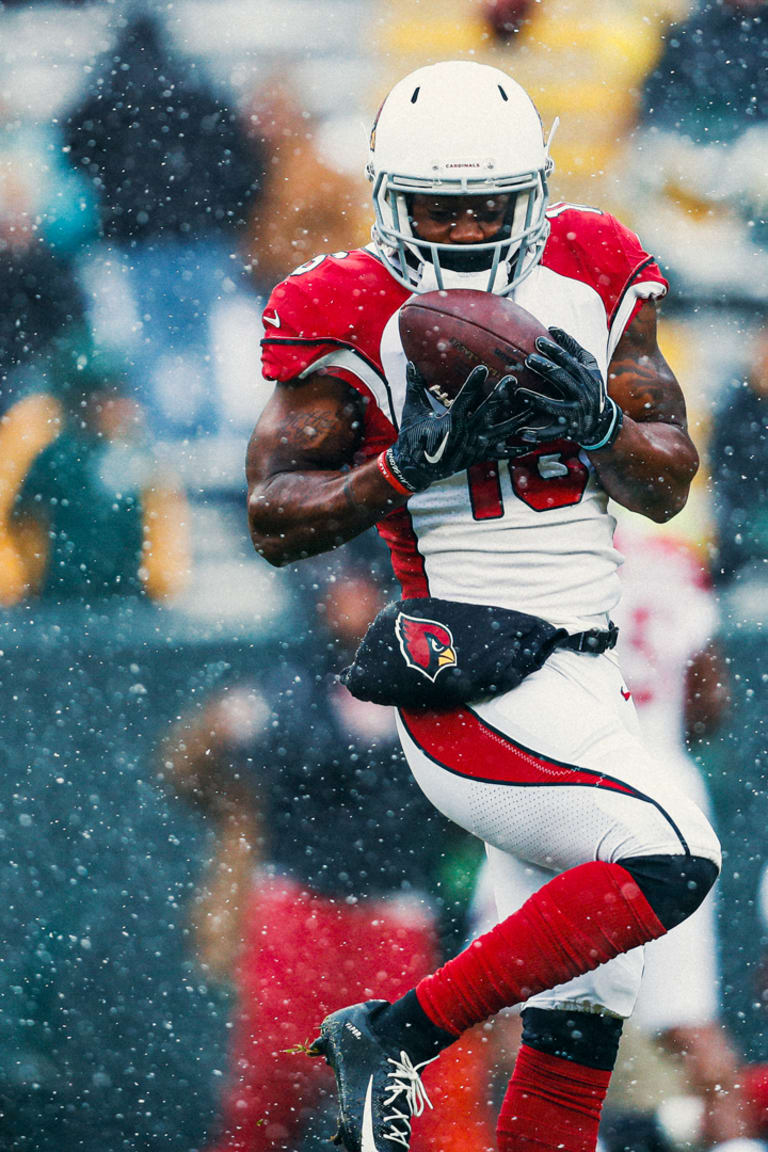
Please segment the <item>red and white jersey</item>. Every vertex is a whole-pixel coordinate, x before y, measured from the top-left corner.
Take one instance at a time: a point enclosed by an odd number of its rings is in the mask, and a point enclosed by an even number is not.
[[[619,599],[618,554],[612,544],[614,521],[607,511],[607,497],[583,452],[573,443],[558,440],[509,463],[491,461],[432,485],[382,521],[378,529],[390,547],[395,570],[406,596],[433,595],[462,602],[493,604],[537,614],[557,625],[576,629],[597,624]],[[295,271],[273,291],[264,313],[263,371],[266,378],[287,382],[319,371],[345,380],[368,400],[360,460],[377,455],[395,440],[406,390],[406,357],[399,337],[397,313],[411,294],[392,277],[374,247],[316,258]],[[644,299],[662,296],[668,287],[657,265],[642,247],[638,238],[611,216],[590,208],[559,204],[549,211],[551,231],[540,263],[516,289],[512,298],[547,326],[561,326],[595,356],[604,374],[616,345]]]
[[[688,660],[705,647],[717,630],[717,611],[707,572],[692,547],[683,541],[639,529],[627,522],[622,522],[616,540],[625,560],[621,568],[622,600],[613,618],[621,628],[617,650],[623,672],[639,713],[644,735],[649,746],[659,753],[684,752],[684,711]]]

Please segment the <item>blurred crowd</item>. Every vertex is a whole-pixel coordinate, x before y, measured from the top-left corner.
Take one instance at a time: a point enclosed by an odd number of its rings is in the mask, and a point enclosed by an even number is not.
[[[294,1053],[270,1093],[247,1006],[269,995],[293,999],[283,1030],[269,1035],[270,1053],[291,1042],[288,1025],[314,997],[327,1004],[364,997],[344,963],[344,942],[359,933],[359,948],[375,948],[364,932],[372,914],[395,927],[410,967],[390,973],[393,995],[463,938],[478,859],[473,845],[425,830],[438,816],[421,810],[387,726],[337,693],[331,680],[390,587],[378,543],[366,538],[343,558],[275,574],[249,552],[245,521],[243,464],[247,437],[269,393],[259,369],[260,312],[271,286],[313,256],[366,244],[372,223],[363,173],[367,126],[391,80],[423,62],[468,54],[506,68],[531,92],[548,127],[559,114],[553,197],[615,210],[658,258],[673,286],[662,313],[660,342],[683,385],[703,465],[689,508],[666,532],[687,551],[709,598],[708,636],[719,641],[728,706],[689,721],[735,880],[724,891],[748,954],[723,951],[717,1021],[730,1039],[715,1072],[696,1066],[685,1093],[712,1101],[718,1078],[768,1059],[766,926],[760,915],[767,761],[763,718],[768,695],[758,653],[768,593],[768,0],[593,0],[588,11],[575,0],[315,0],[284,0],[281,59],[269,58],[276,5],[207,2],[208,33],[189,48],[164,6],[110,0],[39,5],[6,0],[0,4],[0,54],[7,66],[0,102],[0,650],[16,644],[24,623],[43,630],[12,664],[53,724],[91,733],[111,701],[98,691],[107,658],[81,646],[94,620],[114,639],[137,612],[149,622],[159,686],[169,652],[207,629],[220,645],[199,685],[153,701],[151,739],[135,763],[143,805],[160,805],[169,828],[187,806],[196,811],[184,881],[184,964],[234,997],[220,1012],[234,1023],[224,1092],[215,1091],[213,1064],[195,1054],[211,1098],[168,1144],[124,1130],[116,1147],[267,1149],[299,1131],[281,1109],[305,1071]],[[0,1144],[30,1150],[106,1147],[77,1128],[69,1144],[55,1106],[42,1126],[30,1092],[62,1092],[50,1069],[58,1058],[41,1009],[40,1044],[0,1027]],[[18,91],[28,16],[51,42],[100,29],[66,103],[48,114]],[[479,1037],[435,1094],[461,1103],[441,1135],[441,1150],[488,1148],[488,1118],[480,1108],[467,1135],[465,1102],[487,1075],[487,1037]],[[356,87],[332,99],[334,56],[284,49],[311,9],[318,18],[358,24]],[[633,1152],[760,1131],[760,1123],[709,1125],[683,1111],[635,1131]],[[302,1152],[321,1146],[325,1084],[309,1074]],[[296,960],[290,982],[278,956],[259,952],[264,916],[281,923]],[[45,764],[45,784],[24,794],[34,810],[61,768],[45,740],[25,739],[23,755]],[[77,618],[79,633],[54,689],[47,678],[56,631]],[[27,769],[11,739],[4,749],[10,813]],[[365,812],[370,841],[388,846],[368,860],[348,824],[352,813]],[[262,21],[260,51],[232,45],[237,21]],[[83,771],[99,774],[131,728],[115,704],[113,749]],[[91,714],[75,716],[64,686],[87,682]],[[280,825],[284,789],[301,798],[299,824]],[[277,880],[285,862],[300,874],[300,899]],[[0,977],[0,1002],[28,979],[12,972]],[[143,696],[139,660],[125,699]],[[35,888],[35,844],[20,853]],[[18,680],[2,678],[5,703],[17,700]],[[392,826],[376,832],[372,797]],[[653,1113],[658,1102],[615,1104]],[[131,1066],[128,1039],[114,1066]],[[35,912],[13,924],[30,935]],[[42,982],[57,995],[52,965]],[[131,841],[126,859],[147,849]]]
[[[106,45],[60,116],[28,115],[7,91],[0,102],[0,396],[3,477],[0,528],[0,602],[10,606],[31,597],[135,592],[169,600],[195,579],[191,525],[202,501],[224,503],[241,491],[241,447],[267,394],[258,368],[259,306],[275,282],[318,252],[342,250],[366,241],[370,224],[362,173],[362,135],[348,149],[337,119],[309,108],[295,69],[260,66],[237,90],[211,78],[205,59],[185,52],[152,7],[128,5],[114,13]],[[464,0],[449,9],[423,1],[415,10],[369,6],[368,16],[384,50],[367,92],[357,93],[356,117],[365,124],[392,75],[425,51],[418,32],[445,40],[449,23],[458,49],[481,53],[511,69],[537,100],[546,123],[560,115],[555,196],[612,209],[632,224],[672,276],[673,292],[664,318],[707,461],[684,530],[698,545],[718,549],[713,563],[720,585],[758,575],[765,553],[759,486],[748,486],[755,519],[733,491],[733,474],[759,476],[765,363],[760,340],[768,288],[765,208],[768,192],[768,102],[760,79],[768,50],[765,5],[757,0],[700,0],[696,3],[602,3],[574,22],[568,0]],[[133,525],[121,548],[98,547],[98,572],[88,573],[99,533],[56,495],[90,483],[84,507],[103,501]],[[70,578],[55,553],[64,548],[82,575]],[[90,478],[70,471],[93,459]],[[124,482],[122,464],[131,459],[130,481]]]

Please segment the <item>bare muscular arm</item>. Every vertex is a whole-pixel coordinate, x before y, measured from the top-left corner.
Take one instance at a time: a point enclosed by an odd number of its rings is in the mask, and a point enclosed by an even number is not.
[[[624,425],[613,447],[589,454],[605,491],[618,503],[657,522],[664,522],[678,513],[685,504],[690,484],[698,468],[698,452],[688,436],[684,398],[678,382],[658,348],[656,306],[649,300],[642,308],[620,341],[609,366],[607,390],[624,411]]]
[[[359,534],[389,512],[403,505],[408,497],[398,494],[381,474],[375,459],[353,468],[354,455],[362,436],[363,400],[351,387],[331,377],[315,375],[300,383],[277,386],[252,435],[247,454],[248,506],[249,527],[254,546],[269,562],[277,566],[330,550]]]

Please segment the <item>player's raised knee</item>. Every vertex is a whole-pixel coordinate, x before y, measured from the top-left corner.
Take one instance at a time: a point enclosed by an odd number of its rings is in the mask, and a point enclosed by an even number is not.
[[[699,907],[715,883],[720,871],[720,856],[718,851],[711,856],[675,855],[652,855],[627,858],[620,861],[622,867],[630,873],[661,923],[668,930],[685,920]]]

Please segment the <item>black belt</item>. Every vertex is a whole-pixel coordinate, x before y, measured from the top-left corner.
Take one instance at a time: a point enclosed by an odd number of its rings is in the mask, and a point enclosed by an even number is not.
[[[559,643],[558,647],[565,648],[579,652],[585,652],[593,654],[600,654],[615,647],[618,639],[619,628],[611,621],[606,631],[594,629],[572,634]]]

